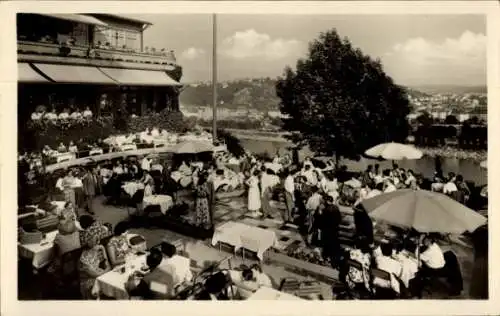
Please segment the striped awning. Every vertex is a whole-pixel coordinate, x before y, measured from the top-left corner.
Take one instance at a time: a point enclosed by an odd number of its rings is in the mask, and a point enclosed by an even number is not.
[[[95,17],[89,15],[79,14],[53,14],[37,13],[37,14],[50,17],[57,19],[60,19],[69,21],[79,23],[94,25],[107,26],[108,24],[102,21]]]
[[[145,70],[126,69],[110,68],[99,68],[101,71],[110,77],[120,84],[124,85],[139,86],[180,86],[181,84],[170,77],[163,71]]]
[[[28,63],[18,63],[18,82],[51,82],[45,78],[34,70]]]
[[[117,84],[117,82],[112,79],[95,67],[68,65],[44,64],[37,64],[39,63],[33,65],[48,77],[54,81],[58,83],[76,83],[99,84]]]

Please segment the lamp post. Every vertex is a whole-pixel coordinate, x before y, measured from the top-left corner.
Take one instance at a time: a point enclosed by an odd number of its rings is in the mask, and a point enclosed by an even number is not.
[[[212,61],[212,107],[213,114],[212,131],[213,142],[215,143],[217,140],[217,48],[216,50],[217,42],[217,18],[215,12],[212,18],[213,26],[213,30]]]

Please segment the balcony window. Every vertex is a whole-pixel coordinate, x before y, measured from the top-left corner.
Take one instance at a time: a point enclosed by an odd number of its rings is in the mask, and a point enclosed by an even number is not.
[[[139,51],[140,47],[140,40],[139,42],[140,33],[135,31],[123,30],[97,26],[94,32],[94,44],[99,47],[113,49],[129,51]]]

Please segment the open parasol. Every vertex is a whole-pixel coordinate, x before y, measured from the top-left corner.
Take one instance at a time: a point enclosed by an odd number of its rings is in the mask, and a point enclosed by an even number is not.
[[[375,146],[365,151],[365,155],[375,158],[382,158],[388,160],[402,160],[406,159],[413,160],[422,158],[423,153],[412,145],[408,145],[399,143],[392,142],[390,143],[383,143]]]
[[[445,233],[460,234],[466,231],[472,232],[479,227],[485,224],[487,219],[483,216],[443,194],[424,190],[403,189],[392,192],[379,195],[365,200],[361,202],[364,207],[369,213],[370,217],[385,222],[394,226],[406,228],[412,228],[421,233]]]

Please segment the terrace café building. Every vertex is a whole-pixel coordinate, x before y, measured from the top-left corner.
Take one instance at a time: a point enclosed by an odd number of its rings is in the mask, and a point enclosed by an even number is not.
[[[66,109],[77,109],[82,110],[88,107],[97,116],[113,113],[117,108],[125,108],[129,114],[141,115],[151,111],[158,112],[166,109],[175,111],[179,108],[178,99],[182,69],[177,63],[173,51],[163,48],[152,48],[144,45],[144,31],[153,24],[146,21],[110,14],[23,14],[17,14],[18,91],[19,122],[26,122],[36,107],[43,105],[48,112],[54,109],[59,113]]]

